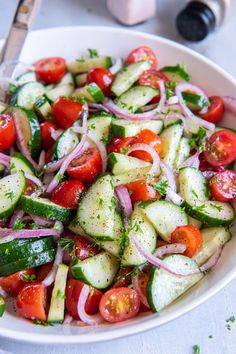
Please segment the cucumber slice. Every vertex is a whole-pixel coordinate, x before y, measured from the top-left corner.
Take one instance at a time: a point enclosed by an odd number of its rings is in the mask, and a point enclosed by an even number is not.
[[[39,118],[47,120],[51,113],[51,106],[49,101],[46,95],[43,95],[37,99],[34,105],[34,110],[37,115]]]
[[[38,98],[44,94],[45,92],[45,87],[41,84],[38,82],[27,82],[18,88],[16,92],[12,97],[11,102],[11,104],[19,106],[28,109],[32,109],[34,104]]]
[[[148,176],[150,169],[149,165],[148,167],[138,168],[140,169],[134,169],[122,174],[118,175],[112,177],[113,184],[115,187],[122,184],[126,184],[139,179],[146,178]]]
[[[123,236],[123,232],[124,232],[122,220],[121,216],[116,212],[115,211],[114,219],[113,238],[115,240],[111,241],[102,241],[98,240],[98,245],[106,251],[111,254],[117,257],[118,257],[121,255],[122,249],[121,244],[121,240]]]
[[[177,226],[182,226],[188,224],[188,218],[186,213],[178,206],[172,203],[165,201],[161,201],[160,200],[153,202],[148,202],[140,203],[139,205],[145,215],[155,228],[157,232],[165,241],[170,242],[171,240],[171,234]]]
[[[184,137],[182,138],[181,138],[176,154],[176,156],[174,162],[174,168],[177,168],[189,157],[190,153],[190,148],[189,139]]]
[[[183,132],[183,128],[181,124],[176,124],[164,129],[160,136],[163,144],[163,149],[161,154],[161,158],[172,168],[173,168],[175,159],[176,159],[177,153],[178,148],[180,143]]]
[[[57,87],[66,85],[71,84],[69,85],[74,86],[74,81],[73,77],[71,73],[66,73],[61,80],[57,85]]]
[[[68,129],[64,131],[64,132],[58,139],[55,144],[53,148],[52,155],[52,160],[57,160],[64,157],[65,156],[71,152],[76,147],[79,142],[79,139],[77,135],[73,130],[72,128],[68,128]]]
[[[35,170],[31,163],[20,153],[16,152],[12,154],[10,166],[10,170],[11,174],[21,171],[27,174],[34,176],[35,174]]]
[[[111,136],[115,137],[119,136],[120,137],[131,137],[136,135],[141,131],[145,129],[151,130],[152,131],[157,134],[159,134],[162,130],[163,126],[163,122],[161,120],[157,120],[135,121],[130,121],[122,119],[116,119],[112,121],[111,126]]]
[[[165,129],[166,128],[167,128],[177,124],[181,124],[182,123],[181,119],[169,116],[168,117],[168,113],[165,118],[162,118],[163,124]]]
[[[41,139],[40,126],[37,117],[33,111],[18,107],[9,107],[6,112],[12,114],[15,122],[18,126],[21,131],[21,133],[24,138],[25,143],[27,146],[33,158],[37,158],[41,150]]]
[[[195,255],[192,257],[197,263],[200,266],[206,262],[218,249],[218,248],[223,246],[231,239],[232,235],[230,231],[225,229],[224,227],[213,227],[204,229],[201,230],[203,241],[201,246]]]
[[[6,306],[6,302],[2,295],[0,295],[0,317],[2,317],[5,311]]]
[[[76,87],[80,87],[86,84],[87,82],[87,73],[83,73],[85,74],[80,74],[75,76],[75,81]]]
[[[135,112],[140,108],[144,106],[148,103],[157,95],[158,95],[159,91],[149,86],[134,86],[120,96],[119,97],[116,102],[117,106],[121,107],[122,108],[128,112],[134,113]]]
[[[160,71],[165,74],[165,75],[169,80],[170,81],[179,82],[186,81],[190,81],[190,77],[188,73],[186,72],[184,68],[179,65],[175,65],[177,66],[169,66],[163,67]]]
[[[27,72],[23,74],[18,77],[17,78],[16,80],[18,85],[20,86],[26,83],[33,82],[37,81],[36,80],[36,76],[34,71],[31,71]]]
[[[19,204],[19,208],[28,213],[32,213],[32,214],[44,217],[50,220],[57,220],[65,223],[69,223],[73,215],[74,210],[67,208],[63,207],[50,201],[49,199],[37,197],[31,197],[26,195],[22,195]]]
[[[188,216],[189,224],[190,224],[198,228],[199,229],[201,229],[202,225],[202,222],[196,219],[191,217],[192,216]]]
[[[99,254],[81,261],[79,259],[75,259],[72,263],[71,271],[74,278],[79,279],[98,289],[104,289],[111,285],[119,268],[119,262],[117,258],[106,252],[103,252]]]
[[[84,59],[78,59],[72,62],[68,63],[67,62],[67,67],[68,71],[72,73],[74,76],[74,74],[85,73],[89,71],[90,69],[98,67],[103,68],[108,68],[112,65],[112,61],[111,57],[107,56],[103,56],[103,57],[94,58],[90,58],[86,60]]]
[[[196,168],[187,167],[179,170],[179,180],[180,194],[185,200],[183,204],[188,214],[204,223],[205,224],[211,226],[226,226],[230,224],[233,220],[235,214],[233,209],[230,204],[208,200],[206,193],[206,181],[201,172],[195,169]]]
[[[74,85],[69,84],[65,84],[63,85],[59,85],[52,89],[47,91],[45,94],[49,101],[54,102],[58,97],[63,96],[68,97],[66,96],[71,96],[74,90]]]
[[[184,99],[186,104],[190,110],[197,111],[198,111],[207,106],[208,106],[208,102],[201,96],[193,93],[187,92],[183,92],[182,95],[183,99]]]
[[[131,230],[128,235],[128,239],[131,233],[142,245],[146,250],[152,253],[156,247],[156,231],[152,225],[147,219],[139,208],[135,207],[134,211],[131,218]],[[135,246],[129,239],[129,244],[125,247],[121,261],[121,266],[138,266],[142,264],[146,263],[146,259],[141,255]]]
[[[78,208],[77,216],[79,223],[82,227],[86,233],[93,237],[105,240],[113,240],[114,217],[116,205],[114,197],[114,188],[111,176],[107,175],[98,179],[88,190],[80,202]]]
[[[48,322],[52,323],[56,322],[60,322],[63,321],[64,317],[65,305],[65,293],[67,278],[68,270],[69,270],[68,266],[64,264],[60,264],[58,267],[57,271],[54,285],[48,314]]]
[[[105,144],[107,143],[109,139],[109,135],[110,127],[113,117],[108,115],[105,115],[101,113],[99,115],[92,117],[88,120],[88,129],[95,135],[97,139]]]
[[[102,91],[98,86],[96,83],[91,83],[89,84],[84,86],[76,89],[73,94],[73,96],[75,96],[79,98],[80,99],[84,99],[89,102],[101,102],[103,101],[105,97]]]
[[[21,196],[25,189],[25,179],[24,174],[21,170],[20,172],[5,177],[0,180],[0,217],[1,219],[6,218],[10,215],[11,215],[15,208]]]
[[[88,236],[80,225],[77,217],[75,217],[68,226],[68,229],[78,235],[85,236],[85,237]]]
[[[118,72],[113,82],[111,87],[111,91],[117,96],[119,97],[121,95],[131,87],[138,79],[144,71],[148,70],[151,66],[149,62],[145,61],[140,61],[142,62],[138,62],[124,66],[122,70]]]
[[[203,278],[204,275],[201,273],[188,276],[179,276],[173,275],[165,270],[154,267],[152,268],[147,286],[147,299],[150,306],[153,312],[158,312],[170,304],[175,300],[181,295]],[[196,262],[189,258],[181,255],[174,255],[163,258],[166,264],[180,269],[189,269],[193,270],[198,268]]]
[[[147,162],[134,157],[129,156],[118,153],[110,153],[108,157],[108,164],[111,171],[114,175],[117,175],[122,174],[134,169],[138,169],[142,168],[147,167],[151,168],[151,164]]]

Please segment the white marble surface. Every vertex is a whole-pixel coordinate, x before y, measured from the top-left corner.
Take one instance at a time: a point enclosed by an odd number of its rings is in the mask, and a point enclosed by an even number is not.
[[[70,345],[58,346],[30,345],[0,338],[0,354],[2,354],[1,349],[16,354],[65,354],[81,354],[101,354],[108,353],[116,354],[120,353],[131,354],[145,353],[154,354],[193,354],[193,345],[198,344],[201,349],[201,354],[236,354],[236,323],[231,325],[231,332],[226,327],[226,319],[236,313],[236,279],[223,290],[213,298],[188,314],[164,326],[148,332],[131,337],[110,342],[90,345]],[[59,26],[80,25],[95,25],[120,26],[107,11],[104,0],[42,0],[42,6],[39,14],[35,22],[34,29]],[[192,48],[200,52],[213,60],[236,77],[236,49],[235,44],[236,22],[236,0],[232,0],[233,6],[231,13],[231,17],[225,26],[210,36],[203,43],[191,45]],[[158,9],[156,17],[145,23],[133,27],[134,29],[164,36],[184,43],[175,30],[174,21],[176,14],[183,6],[185,0],[157,0]],[[6,36],[16,4],[16,0],[0,0],[0,39]],[[213,338],[209,338],[212,334]]]

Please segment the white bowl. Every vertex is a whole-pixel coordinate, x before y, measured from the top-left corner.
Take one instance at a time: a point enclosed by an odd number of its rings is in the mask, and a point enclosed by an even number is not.
[[[97,48],[99,53],[110,55],[114,57],[125,56],[133,49],[141,45],[148,45],[156,51],[159,61],[159,66],[179,64],[186,64],[193,81],[201,86],[211,95],[236,95],[236,81],[227,73],[211,61],[189,49],[166,39],[143,33],[128,30],[105,27],[69,27],[44,30],[31,33],[28,37],[22,52],[21,59],[29,63],[42,57],[59,55],[69,59],[79,58],[89,48]],[[205,278],[173,304],[159,314],[151,314],[135,318],[125,322],[114,325],[107,325],[97,328],[81,328],[74,325],[57,325],[50,327],[37,326],[19,316],[15,310],[13,305],[9,304],[7,313],[0,320],[0,336],[29,342],[52,343],[90,343],[114,339],[145,331],[164,324],[184,314],[210,298],[232,280],[236,274],[236,264],[235,260],[236,246],[236,239],[235,237],[227,244],[217,265]],[[227,114],[225,120],[222,125],[227,125],[236,128],[235,117]]]

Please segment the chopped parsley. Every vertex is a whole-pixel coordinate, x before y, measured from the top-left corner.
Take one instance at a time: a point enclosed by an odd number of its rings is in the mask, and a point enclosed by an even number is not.
[[[116,208],[116,198],[113,196],[111,199],[111,203],[109,207],[109,208],[111,211]]]
[[[214,203],[210,203],[211,206],[219,211],[219,212],[223,210],[223,207]]]
[[[107,145],[107,144],[109,140],[109,138],[104,136],[99,140],[105,145]]]
[[[20,275],[20,279],[25,282],[27,283],[32,282],[35,280],[36,280],[36,275],[34,274],[30,274],[32,275],[24,273],[23,273],[21,274]]]
[[[88,48],[89,56],[91,58],[95,58],[99,57],[97,49],[92,48]]]
[[[158,180],[158,182],[151,182],[150,184],[160,195],[161,196],[165,196],[167,192],[168,185],[168,181],[166,180],[160,180],[162,179]]]
[[[213,335],[209,335],[208,337],[209,339],[213,339]]]
[[[57,291],[56,297],[57,299],[61,299],[61,300],[65,299],[65,296],[63,292],[59,289]]]
[[[58,182],[62,182],[64,178],[64,174],[62,174],[58,173],[57,176]]]
[[[194,196],[198,199],[198,195],[195,190],[192,189],[191,191]]]
[[[226,321],[228,324],[229,322],[234,323],[236,320],[236,319],[234,315],[230,316]]]
[[[194,354],[200,354],[200,346],[198,345],[194,345],[193,348]]]
[[[173,90],[169,89],[166,89],[166,95],[167,99],[168,99],[173,96],[174,96],[174,94]]]
[[[194,134],[192,134],[192,137],[189,141],[190,148],[191,150],[195,148],[196,147],[198,147],[200,153],[204,151],[205,149],[205,143],[206,133],[206,129],[202,127],[199,127],[198,132]]]
[[[120,152],[121,154],[125,154],[129,149],[131,147],[128,146],[126,147],[124,147],[120,148]]]
[[[73,257],[75,256],[76,246],[75,242],[73,241],[75,240],[64,238],[60,238],[59,240],[59,244],[63,251],[67,251],[66,250],[70,251],[70,255]]]
[[[49,326],[53,326],[53,324],[45,321],[39,320],[34,320],[34,324],[39,325],[41,325],[45,327]]]
[[[196,205],[195,205],[192,207],[194,211],[195,211],[199,212],[204,211],[205,207],[205,205],[203,204],[198,206]]]
[[[13,226],[13,230],[17,231],[15,230],[20,230],[24,229],[25,225],[21,220],[20,218],[17,218]]]
[[[12,201],[14,198],[14,192],[12,191],[8,191],[10,192],[6,192],[5,195],[6,197]]]

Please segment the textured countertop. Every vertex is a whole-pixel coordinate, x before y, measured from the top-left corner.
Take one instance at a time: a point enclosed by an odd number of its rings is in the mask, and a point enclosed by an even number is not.
[[[219,293],[204,304],[180,318],[157,329],[130,337],[110,342],[90,345],[65,345],[55,346],[31,345],[0,338],[0,354],[2,354],[1,349],[16,354],[68,354],[101,354],[108,353],[116,354],[120,353],[131,354],[147,353],[152,354],[190,354],[194,352],[192,348],[196,343],[201,347],[201,354],[236,354],[236,323],[227,329],[226,320],[232,315],[236,315],[236,279]],[[42,6],[33,29],[38,29],[58,26],[81,25],[93,25],[120,26],[112,17],[106,9],[105,0],[42,0]],[[213,60],[236,77],[236,50],[234,37],[236,32],[236,0],[232,0],[233,7],[229,21],[221,28],[199,44],[190,44],[192,48]],[[186,44],[175,31],[174,22],[176,14],[183,6],[186,1],[180,0],[158,0],[157,5],[157,13],[156,17],[145,23],[132,27],[133,29],[160,35]],[[0,38],[4,38],[7,33],[16,4],[16,0],[0,0]]]

